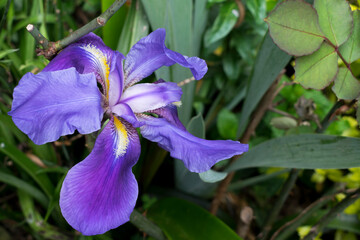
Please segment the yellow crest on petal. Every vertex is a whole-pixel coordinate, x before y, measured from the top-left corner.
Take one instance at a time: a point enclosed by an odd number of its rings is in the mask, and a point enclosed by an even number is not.
[[[116,117],[114,117],[115,133],[115,146],[114,151],[116,158],[124,155],[125,154],[129,143],[129,139],[127,131],[123,123]]]

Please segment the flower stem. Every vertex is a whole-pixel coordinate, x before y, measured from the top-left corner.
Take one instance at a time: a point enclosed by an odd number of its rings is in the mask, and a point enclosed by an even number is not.
[[[158,240],[167,240],[166,236],[164,234],[160,228],[136,210],[134,210],[131,215],[130,218],[130,222],[145,233],[150,236]]]
[[[337,216],[339,214],[344,211],[344,209],[357,200],[360,196],[360,189],[357,189],[356,191],[350,194],[343,200],[333,207],[326,215],[321,218],[317,224],[312,227],[309,234],[305,236],[306,237],[302,240],[309,240],[314,239],[317,234],[325,227],[329,224],[331,220]]]
[[[126,1],[127,0],[115,0],[113,4],[103,13],[82,27],[78,29],[63,39],[53,42],[48,41],[39,31],[36,27],[30,24],[27,27],[27,29],[37,42],[39,44],[44,48],[39,50],[38,51],[38,55],[43,55],[47,58],[50,59],[60,50],[72,43],[76,41],[83,36],[91,32],[100,27],[104,26],[107,21],[115,14]]]

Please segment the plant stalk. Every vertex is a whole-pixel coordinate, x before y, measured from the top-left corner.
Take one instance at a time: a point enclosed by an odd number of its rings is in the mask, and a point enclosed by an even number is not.
[[[279,213],[290,193],[292,188],[294,186],[299,173],[299,169],[292,169],[289,176],[281,190],[279,197],[276,202],[267,218],[267,219],[264,226],[263,231],[258,237],[258,238],[263,239],[267,239],[273,224],[277,217]]]
[[[327,226],[338,214],[342,213],[345,209],[346,208],[357,200],[360,196],[360,189],[357,189],[356,191],[350,194],[343,200],[333,207],[326,215],[321,218],[317,224],[312,227],[309,234],[305,236],[306,237],[302,240],[309,240],[313,239],[317,236],[319,232],[321,232],[323,228]]]

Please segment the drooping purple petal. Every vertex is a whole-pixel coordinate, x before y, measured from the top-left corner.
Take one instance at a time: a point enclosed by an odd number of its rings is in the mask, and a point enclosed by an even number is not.
[[[78,40],[77,42],[70,45],[61,51],[42,71],[52,71],[61,70],[73,67],[80,73],[95,73],[98,81],[106,88],[106,80],[108,77],[108,72],[110,67],[113,63],[112,62],[117,60],[117,56],[114,55],[115,51],[112,50],[103,43],[102,39],[93,33],[89,33],[83,37]]]
[[[81,38],[76,42],[72,44],[60,51],[58,55],[53,59],[49,63],[42,71],[52,71],[65,69],[73,67],[80,73],[87,73],[96,71],[97,63],[98,59],[96,59],[96,51],[91,52],[90,50],[97,50],[105,56],[110,58],[115,51],[112,50],[103,43],[102,39],[93,33],[89,33]]]
[[[86,74],[79,74],[73,67],[65,70],[50,72],[42,72],[36,75],[28,73],[21,79],[18,86],[14,89],[12,109],[9,113],[17,126],[37,144],[42,144],[56,140],[61,136],[71,134],[76,130],[83,134],[87,134],[100,129],[103,112],[101,105],[101,95],[98,89],[94,73]]]
[[[135,178],[132,172],[132,168],[138,159],[140,154],[140,144],[136,129],[133,128],[127,124],[122,123],[119,119],[115,118],[111,120],[97,138],[94,148],[87,158],[70,169],[63,183],[60,195],[60,205],[62,213],[65,218],[71,226],[85,235],[92,235],[101,234],[122,224],[128,221],[134,208],[138,194],[138,186]]]
[[[134,127],[141,127],[144,123],[138,120],[134,113],[130,107],[130,106],[125,103],[118,103],[118,104],[112,107],[111,109],[114,114],[117,114],[115,115],[124,119],[128,122]]]
[[[248,145],[239,142],[228,140],[206,140],[198,138],[183,130],[178,128],[162,118],[156,118],[147,116],[143,116],[143,120],[145,121],[145,125],[140,128],[142,136],[153,142],[157,142],[159,146],[170,152],[170,155],[174,158],[182,160],[188,169],[193,172],[203,172],[208,170],[216,163],[222,160],[230,158],[235,155],[238,155],[248,151]]]
[[[184,67],[189,68],[196,79],[201,79],[207,71],[207,66],[205,61],[196,57],[189,57],[181,55],[181,54],[166,48],[165,43],[165,29],[158,29],[145,37],[143,38],[132,47],[126,57],[124,66],[125,78],[125,87],[130,86],[153,73],[154,71],[163,66],[170,66],[176,63]]]
[[[113,56],[113,60],[111,63],[109,77],[109,86],[110,84],[109,91],[109,106],[113,106],[117,104],[119,102],[123,88],[124,81],[123,70],[123,65],[122,63],[125,57],[121,53],[116,51]]]
[[[120,103],[127,103],[135,113],[140,113],[152,110],[163,107],[171,103],[180,101],[182,93],[181,89],[176,83],[170,82],[164,82],[162,83],[156,83],[158,84],[149,83],[137,84],[126,89],[121,97]]]

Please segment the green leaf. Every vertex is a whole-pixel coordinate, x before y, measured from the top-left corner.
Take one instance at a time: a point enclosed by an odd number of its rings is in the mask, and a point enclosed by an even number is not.
[[[217,127],[220,134],[224,139],[236,139],[236,135],[238,128],[238,120],[235,114],[228,110],[229,109],[224,109],[220,111],[220,112],[217,119]]]
[[[165,198],[154,204],[147,212],[147,216],[159,226],[170,240],[189,240],[198,239],[217,240],[221,239],[232,240],[239,240],[241,239],[236,233],[220,220],[202,208],[196,205],[186,201],[174,198]]]
[[[289,168],[312,169],[332,169],[336,168],[341,169],[356,167],[360,166],[359,156],[360,152],[359,143],[360,145],[360,139],[328,135],[314,134],[306,134],[302,135],[292,135],[270,140],[256,146],[252,148],[237,161],[232,164],[226,171],[234,171],[240,169],[252,167],[280,167]]]
[[[131,6],[126,19],[125,24],[122,30],[120,38],[118,38],[117,50],[125,55],[129,52],[130,48],[137,42],[148,34],[149,30],[149,25],[146,19],[144,11],[139,1],[132,1]]]
[[[351,232],[358,234],[360,234],[360,222],[357,216],[355,215],[350,215],[342,213],[343,214],[340,214],[333,220],[331,222],[327,227],[335,229],[339,229]]]
[[[295,81],[299,83],[306,88],[311,88],[319,90],[329,85],[336,75],[338,70],[338,57],[336,53],[334,48],[324,42],[319,50],[312,54],[307,56],[300,57],[296,59],[295,68]]]
[[[53,186],[49,178],[44,174],[40,174],[42,175],[37,174],[37,171],[41,169],[41,168],[34,163],[21,151],[14,146],[5,141],[0,140],[0,151],[9,157],[19,166],[29,174],[34,180],[42,189],[46,194],[49,197],[51,197],[53,192],[54,187]]]
[[[191,119],[187,125],[187,130],[193,135],[199,138],[205,138],[205,124],[202,116],[200,112],[199,114],[195,116]]]
[[[339,99],[350,100],[357,98],[360,94],[360,84],[358,80],[353,76],[349,69],[345,68],[339,68],[338,74],[337,75],[334,81],[334,85],[333,85],[332,89],[336,95]]]
[[[26,221],[32,229],[34,231],[41,236],[46,239],[68,240],[69,238],[58,230],[58,229],[51,225],[45,222],[42,218],[40,214],[36,209],[32,199],[26,192],[19,190],[18,189],[19,203]]]
[[[357,105],[356,116],[358,124],[360,125],[360,104],[358,100]]]
[[[271,120],[270,124],[276,128],[281,129],[285,129],[283,130],[294,128],[297,126],[297,121],[295,119],[288,117],[276,117],[272,119]]]
[[[237,6],[235,2],[229,2],[222,5],[219,14],[215,20],[214,24],[212,26],[206,33],[204,39],[205,47],[207,47],[219,40],[223,38],[230,33],[230,32],[235,25],[239,16],[239,12]]]
[[[9,49],[1,51],[0,52],[0,59],[4,58],[5,56],[11,53],[18,51],[20,49]]]
[[[264,40],[257,55],[255,63],[249,81],[247,88],[247,93],[242,110],[240,117],[239,125],[239,129],[237,135],[238,139],[244,131],[250,118],[252,113],[260,101],[262,97],[277,77],[282,69],[283,69],[290,60],[291,56],[280,50],[273,42],[268,33],[264,38]]]
[[[0,182],[1,182],[5,183],[22,190],[37,200],[45,207],[48,205],[48,199],[42,192],[32,185],[10,174],[0,171]]]
[[[275,43],[282,49],[292,55],[299,56],[311,54],[319,48],[324,39],[323,33],[321,32],[316,11],[311,5],[301,0],[288,0],[290,1],[285,1],[276,7],[265,20],[268,24],[270,34]]]
[[[195,26],[193,26],[194,12],[192,0],[173,1],[161,0],[141,0],[151,25],[152,29],[162,28],[166,28],[166,43],[167,47],[184,55],[189,56],[196,56],[200,54],[194,50],[199,50],[198,45],[193,45],[194,39],[198,39],[202,34],[202,27],[198,26],[202,24],[197,21]],[[183,124],[187,124],[191,117],[195,83],[193,82],[182,87],[183,91],[182,102],[182,106],[179,110],[179,118]],[[173,82],[179,82],[192,76],[190,70],[182,67],[177,64],[168,68],[161,68],[155,72],[157,79],[161,78]],[[196,27],[197,32],[193,31],[194,27]],[[194,13],[199,13],[196,9]]]
[[[336,46],[339,46],[345,42],[349,37],[353,28],[353,21],[349,4],[344,0],[315,0],[314,6],[319,16],[319,24],[322,31],[327,39]]]
[[[358,10],[357,10],[353,12],[353,16],[354,24],[353,31],[350,37],[344,44],[340,46],[339,50],[342,55],[347,62],[351,63],[360,58],[360,11]]]
[[[129,7],[125,4],[106,22],[106,24],[102,28],[103,33],[103,37],[104,43],[108,46],[113,49],[116,49],[119,39],[121,32],[122,31]],[[115,2],[112,0],[101,0],[101,6],[102,12],[103,12],[113,4]]]

